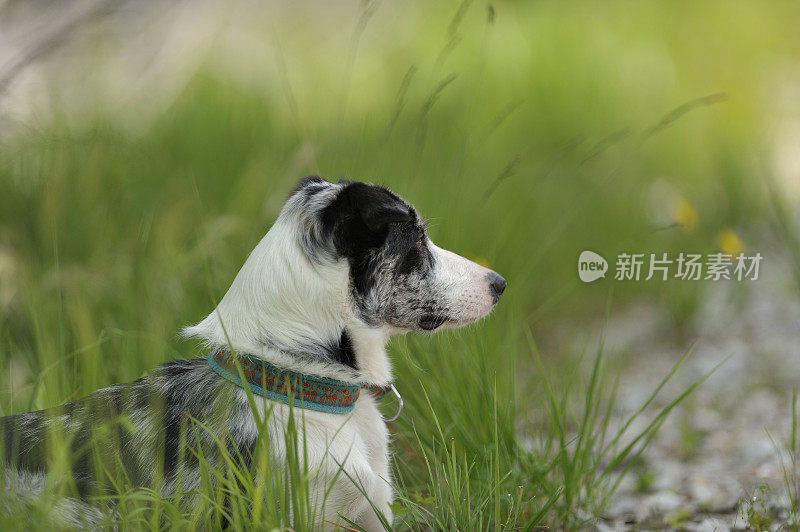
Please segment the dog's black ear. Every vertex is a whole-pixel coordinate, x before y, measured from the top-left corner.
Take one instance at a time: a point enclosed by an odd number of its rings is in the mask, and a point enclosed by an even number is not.
[[[362,204],[361,217],[366,226],[373,232],[381,232],[389,223],[404,222],[411,221],[412,219],[409,209],[403,202],[398,199],[387,201],[387,198],[379,197],[367,198],[367,202]]]
[[[358,182],[348,182],[344,189],[340,191],[336,198],[322,213],[323,224],[334,236],[337,246],[349,247],[357,242],[362,245],[373,246],[379,245],[384,241],[389,223],[413,221],[413,215],[408,206],[397,196],[386,188]]]

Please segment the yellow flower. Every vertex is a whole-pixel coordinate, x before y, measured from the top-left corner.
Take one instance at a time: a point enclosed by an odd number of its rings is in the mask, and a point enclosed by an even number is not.
[[[725,228],[719,232],[717,239],[719,249],[725,254],[736,255],[744,251],[744,245],[740,238],[729,228]]]
[[[673,219],[681,228],[684,232],[688,233],[694,230],[698,223],[698,214],[692,205],[684,198],[680,196],[676,196],[672,201],[671,206],[671,214]]]
[[[488,263],[485,258],[479,257],[471,257],[470,260],[484,267],[489,268]]]

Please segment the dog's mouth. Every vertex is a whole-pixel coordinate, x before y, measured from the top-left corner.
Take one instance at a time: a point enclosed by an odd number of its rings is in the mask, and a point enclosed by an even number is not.
[[[419,327],[424,330],[429,331],[435,330],[443,324],[448,320],[447,316],[438,314],[428,314],[421,317],[418,322]]]
[[[483,318],[480,316],[472,318],[463,318],[459,319],[447,316],[437,315],[424,315],[418,322],[418,326],[423,330],[430,332],[439,329],[455,329],[463,327],[473,323]]]

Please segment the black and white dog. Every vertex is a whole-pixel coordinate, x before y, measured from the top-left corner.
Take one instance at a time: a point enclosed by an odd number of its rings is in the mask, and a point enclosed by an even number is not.
[[[71,475],[80,493],[93,493],[103,481],[101,471],[120,469],[134,486],[157,487],[164,495],[195,490],[201,484],[200,470],[191,453],[181,452],[181,429],[189,418],[203,422],[209,430],[196,432],[199,444],[214,447],[210,432],[227,441],[228,452],[248,458],[259,435],[245,388],[270,399],[255,403],[261,417],[269,404],[270,454],[280,460],[287,455],[283,436],[291,412],[286,400],[291,394],[307,450],[309,468],[318,472],[311,488],[318,528],[351,520],[368,530],[383,529],[373,505],[391,521],[392,493],[387,429],[378,410],[375,393],[358,393],[384,389],[392,383],[391,364],[385,348],[390,335],[459,327],[487,316],[505,289],[506,281],[496,273],[433,244],[417,211],[392,192],[380,186],[342,180],[333,184],[315,176],[300,180],[271,229],[252,252],[216,309],[198,324],[184,329],[184,335],[205,340],[212,353],[211,357],[170,362],[134,383],[112,386],[58,408],[0,418],[0,439],[5,448],[5,508],[8,512],[11,502],[35,498],[46,490],[48,457],[52,452],[52,434],[62,435],[74,455]],[[80,525],[102,516],[78,498],[68,498],[54,509],[60,522]],[[116,448],[88,444],[99,421],[125,417],[128,429],[115,432]]]

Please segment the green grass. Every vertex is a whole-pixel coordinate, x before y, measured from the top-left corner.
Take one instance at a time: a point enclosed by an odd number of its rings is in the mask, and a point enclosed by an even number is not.
[[[134,380],[167,359],[205,355],[198,345],[177,338],[179,327],[198,321],[213,308],[250,250],[269,227],[296,178],[313,173],[332,179],[342,176],[386,184],[413,203],[428,220],[432,239],[443,247],[485,262],[508,279],[509,287],[495,313],[480,325],[431,337],[398,337],[389,345],[406,411],[394,425],[397,528],[515,529],[580,527],[600,515],[614,490],[682,394],[636,413],[650,420],[645,431],[628,435],[631,424],[613,425],[617,374],[604,369],[604,351],[573,352],[556,333],[565,321],[592,324],[604,315],[612,285],[616,309],[644,298],[655,302],[680,341],[702,295],[702,284],[600,281],[585,286],[575,276],[575,260],[584,248],[611,257],[622,251],[715,252],[720,231],[732,227],[749,250],[759,247],[759,221],[776,213],[787,240],[797,247],[780,190],[765,191],[756,176],[766,172],[773,115],[764,109],[778,79],[765,59],[797,50],[796,9],[787,4],[703,3],[604,4],[444,2],[435,4],[381,5],[361,3],[331,16],[282,10],[265,26],[258,17],[243,23],[255,40],[233,44],[220,37],[172,100],[160,101],[158,79],[129,101],[117,102],[100,80],[120,57],[92,46],[52,88],[53,92],[31,122],[6,122],[0,154],[0,414],[54,406],[113,383]],[[220,516],[222,491],[232,497],[235,528],[283,527],[309,519],[302,488],[308,481],[299,448],[290,468],[292,482],[266,474],[251,484],[238,474],[235,459],[221,471],[210,467],[199,505],[189,511],[148,491],[127,489],[119,502],[122,521],[134,528],[184,527]],[[669,205],[680,196],[698,213],[697,227],[681,230]],[[93,105],[73,104],[58,91],[77,88]],[[681,105],[720,92],[728,99],[691,107]],[[48,499],[23,524],[42,523]]]
[[[417,393],[405,393],[407,411],[396,428],[395,456],[396,494],[394,523],[388,529],[530,530],[550,524],[562,528],[580,528],[591,522],[603,509],[631,465],[642,452],[668,414],[704,380],[705,376],[662,408],[639,433],[629,429],[686,359],[688,352],[654,390],[647,402],[618,428],[610,425],[617,388],[607,385],[602,367],[602,345],[597,353],[586,386],[576,391],[568,385],[556,392],[551,385],[558,380],[547,373],[531,337],[530,346],[542,375],[542,408],[547,414],[544,424],[525,418],[531,411],[515,407],[525,400],[500,380],[501,374],[485,366],[485,349],[459,339],[457,346],[430,353],[442,367],[461,368],[455,376],[442,371],[427,375],[419,374],[420,368],[405,368],[402,389],[417,387]],[[261,417],[255,403],[266,399],[248,394],[260,436],[253,454],[256,458],[249,470],[241,456],[226,454],[224,435],[211,434],[223,461],[206,456],[202,447],[185,445],[206,427],[195,419],[183,435],[182,454],[194,453],[203,475],[200,487],[193,491],[178,490],[174,497],[162,497],[156,485],[151,489],[137,488],[105,461],[96,464],[114,486],[116,495],[100,494],[88,497],[98,504],[113,504],[115,513],[106,521],[137,529],[193,529],[199,526],[219,527],[225,521],[235,530],[270,528],[305,530],[318,518],[308,490],[316,472],[306,466],[305,440],[293,415],[282,440],[287,452],[285,468],[276,464],[270,454],[269,405]],[[26,501],[13,514],[1,516],[0,521],[11,529],[24,524],[20,516],[33,513],[42,527],[48,527],[47,516],[61,496],[76,496],[69,474],[72,457],[65,453],[64,446],[55,445],[49,456],[55,485],[41,501]],[[116,429],[100,425],[90,445],[105,447]],[[401,358],[414,364],[407,353]]]

